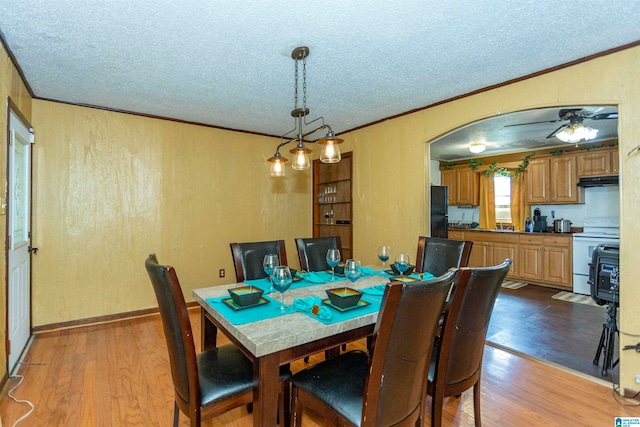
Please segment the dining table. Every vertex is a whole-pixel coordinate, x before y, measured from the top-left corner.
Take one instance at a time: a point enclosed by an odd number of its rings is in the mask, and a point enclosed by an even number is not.
[[[253,426],[273,426],[277,424],[277,409],[279,390],[279,367],[310,355],[327,350],[338,348],[343,344],[369,336],[373,333],[385,287],[393,275],[381,270],[363,268],[364,275],[353,283],[341,276],[335,276],[335,281],[331,281],[331,273],[323,272],[300,274],[284,294],[285,312],[280,311],[280,296],[278,292],[267,293],[270,285],[269,278],[194,289],[193,296],[201,307],[201,342],[203,350],[215,347],[218,330],[228,337],[253,363],[255,380],[253,392]],[[261,303],[247,308],[238,307],[230,301],[228,290],[246,285],[259,287],[265,290]],[[327,298],[326,290],[347,287],[360,290],[363,294],[357,306],[345,310],[334,307]],[[414,275],[413,280],[421,278]]]

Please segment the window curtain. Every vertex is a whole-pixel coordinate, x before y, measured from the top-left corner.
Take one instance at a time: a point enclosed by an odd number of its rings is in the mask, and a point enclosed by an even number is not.
[[[517,177],[511,176],[511,188],[510,207],[512,222],[515,231],[525,231],[525,220],[528,214],[526,213],[529,211],[528,207],[525,203],[524,193],[525,189],[525,172],[520,172]]]
[[[480,192],[479,196],[480,202],[480,228],[489,229],[494,229],[496,224],[495,213],[495,197],[494,178],[494,174],[480,173]]]

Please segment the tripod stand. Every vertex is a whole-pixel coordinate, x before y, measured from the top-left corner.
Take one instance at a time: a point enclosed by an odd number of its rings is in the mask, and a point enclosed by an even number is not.
[[[607,375],[608,370],[613,369],[617,364],[619,360],[612,361],[615,342],[615,335],[618,331],[616,320],[617,314],[618,302],[611,301],[607,303],[607,320],[603,325],[603,329],[597,349],[596,355],[592,363],[597,366],[602,352],[604,349],[604,356],[603,365],[601,373],[603,376]]]

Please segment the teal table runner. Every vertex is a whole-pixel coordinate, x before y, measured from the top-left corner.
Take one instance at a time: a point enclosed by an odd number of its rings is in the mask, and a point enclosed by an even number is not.
[[[280,310],[280,301],[263,295],[263,298],[269,302],[261,305],[244,308],[236,311],[229,307],[223,300],[231,297],[228,296],[206,299],[207,303],[214,307],[227,319],[233,324],[238,325],[269,319],[292,313],[291,309],[283,313]]]
[[[296,310],[314,319],[326,324],[332,324],[337,323],[379,311],[381,304],[381,298],[375,296],[363,295],[360,300],[369,304],[362,306],[343,312],[322,303],[321,297],[308,297],[304,299],[296,299],[293,306]],[[321,309],[319,316],[311,313],[311,308],[315,302]],[[314,300],[313,302],[309,298]]]

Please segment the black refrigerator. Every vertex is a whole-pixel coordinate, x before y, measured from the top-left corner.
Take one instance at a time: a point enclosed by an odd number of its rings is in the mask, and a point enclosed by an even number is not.
[[[448,238],[448,187],[444,186],[431,186],[431,205],[430,209],[431,225],[431,237]]]

